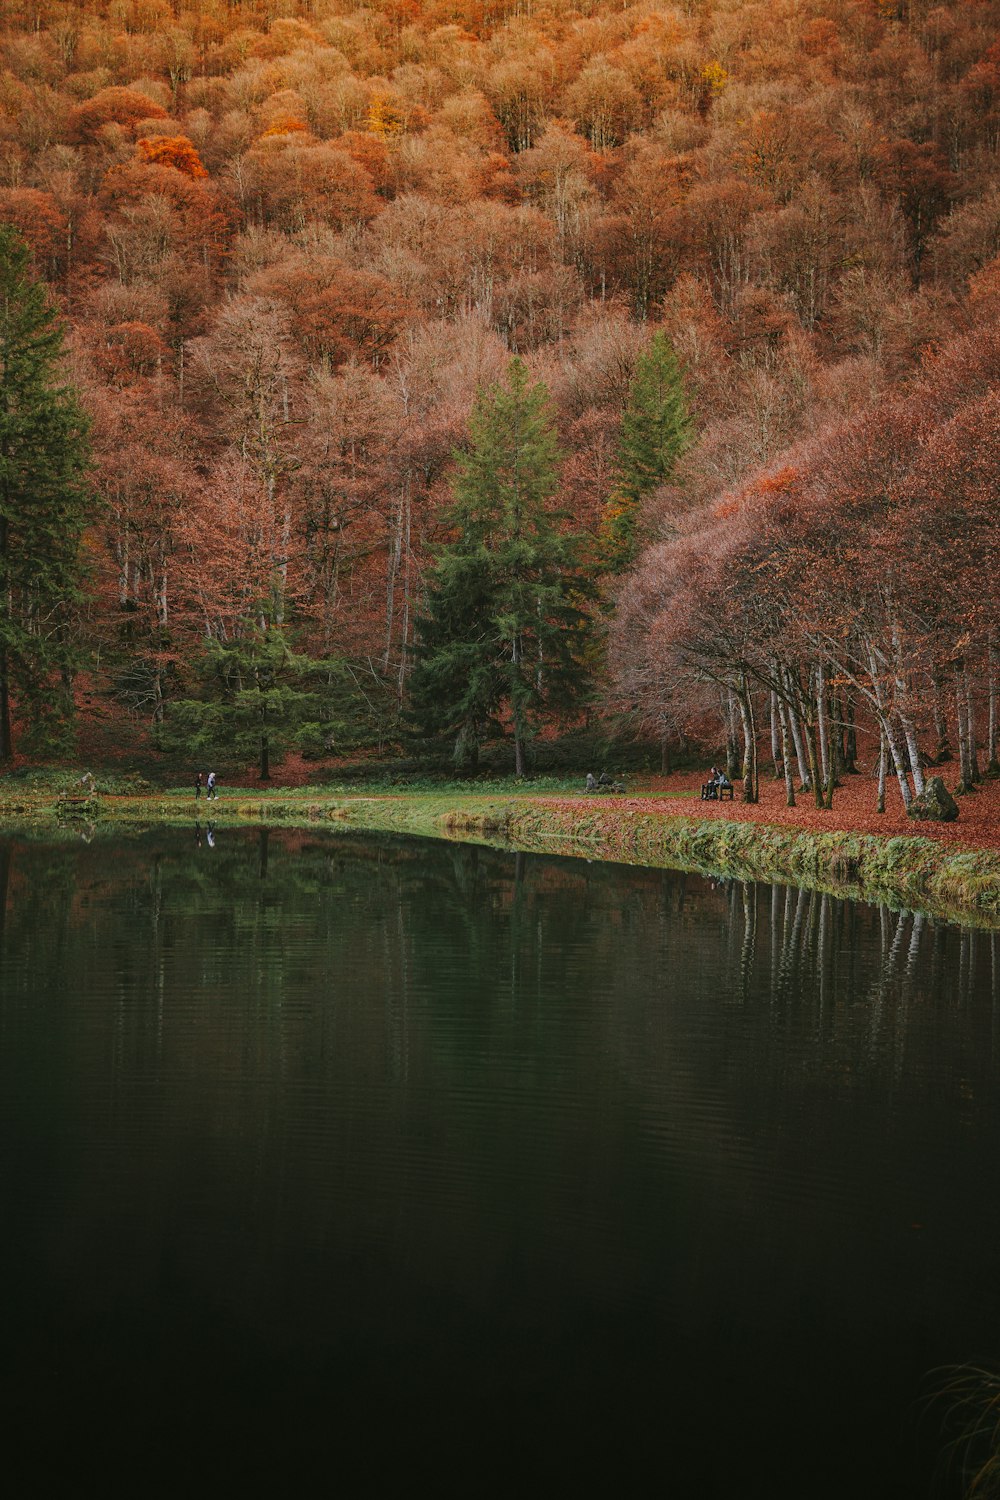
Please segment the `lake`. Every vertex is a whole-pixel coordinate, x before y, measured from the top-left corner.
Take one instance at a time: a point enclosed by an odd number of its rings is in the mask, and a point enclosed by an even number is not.
[[[128,1493],[263,1483],[385,1494],[417,1480],[461,1494],[584,1485],[625,1493],[873,1500],[958,1493],[942,1452],[941,1365],[1000,1360],[1000,950],[998,936],[796,890],[414,840],[201,826],[63,842],[0,838],[0,1267],[4,1289],[5,1475],[98,1474]]]

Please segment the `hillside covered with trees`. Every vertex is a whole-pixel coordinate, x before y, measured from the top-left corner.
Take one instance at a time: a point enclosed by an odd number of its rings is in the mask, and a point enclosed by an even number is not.
[[[533,734],[603,714],[665,741],[688,732],[729,748],[752,800],[766,738],[788,785],[831,796],[837,772],[880,762],[908,800],[922,792],[926,762],[952,755],[963,786],[996,761],[1000,534],[1000,5],[991,0],[696,0],[675,4],[481,0],[7,0],[0,21],[0,214],[8,262],[22,239],[66,329],[60,377],[89,416],[92,500],[82,537],[86,571],[52,624],[26,577],[0,562],[16,629],[58,641],[10,686],[16,745],[43,753],[59,736],[44,696],[173,748],[220,746],[262,764],[291,743],[313,755],[397,744],[409,733],[449,738],[463,759],[503,732],[524,766]]]

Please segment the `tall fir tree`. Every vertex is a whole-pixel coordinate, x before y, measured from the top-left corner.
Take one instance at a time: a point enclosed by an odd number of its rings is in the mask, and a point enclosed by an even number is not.
[[[666,334],[659,330],[655,332],[648,348],[638,359],[623,420],[618,452],[618,474],[616,487],[606,509],[602,529],[602,554],[608,572],[621,572],[633,562],[638,543],[638,524],[642,500],[660,485],[670,481],[678,459],[691,442],[691,423],[682,369]]]
[[[501,714],[507,713],[513,733],[516,775],[525,775],[528,743],[544,710],[570,707],[580,696],[585,683],[586,601],[592,591],[581,566],[582,537],[562,530],[563,516],[553,510],[560,456],[548,394],[543,384],[531,384],[524,363],[515,357],[508,367],[506,383],[479,393],[470,418],[468,449],[459,455],[453,506],[447,518],[455,536],[434,553],[419,631],[417,662],[411,677],[411,712],[419,725],[430,732],[455,735],[455,760],[468,768],[477,764],[480,744],[499,729]]]
[[[21,715],[35,735],[53,749],[64,745],[72,717],[70,623],[81,594],[80,543],[89,508],[87,423],[72,389],[60,380],[62,333],[45,290],[32,274],[27,248],[10,227],[0,225],[0,763],[12,757],[11,695],[16,695]]]
[[[293,649],[282,629],[244,620],[239,634],[227,641],[209,640],[197,665],[197,696],[176,698],[168,704],[156,737],[159,747],[200,761],[221,761],[225,766],[257,760],[259,780],[270,780],[272,763],[280,762],[293,746],[317,756],[329,750],[334,743],[353,742],[363,730],[365,703],[346,664],[338,659],[314,659]]]

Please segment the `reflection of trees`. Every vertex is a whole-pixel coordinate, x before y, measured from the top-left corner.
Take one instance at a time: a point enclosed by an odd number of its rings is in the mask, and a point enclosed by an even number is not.
[[[848,1090],[867,1071],[919,1079],[923,1049],[944,1047],[982,1092],[989,1058],[1000,1056],[998,937],[792,887],[753,885],[385,836],[222,828],[213,850],[196,844],[192,831],[163,831],[110,845],[0,841],[0,910],[6,949],[19,954],[34,989],[62,991],[67,973],[79,994],[114,995],[122,1066],[148,1048],[192,1068],[227,1063],[237,1042],[253,1056],[271,1055],[276,1085],[299,1070],[319,1077],[349,1028],[349,1048],[371,1071],[404,1084],[413,1071],[460,1083],[483,1074],[504,1049],[530,1061],[540,1080],[554,1057],[594,1099],[604,1097],[624,1078],[649,1108],[667,1108],[714,1071],[756,1089],[761,1071],[788,1067],[790,1048],[811,1076]],[[171,996],[218,996],[235,992],[226,1024],[193,1031],[162,1013]],[[691,1057],[689,1011],[696,993],[713,1020]],[[981,1047],[986,1002],[988,1048]],[[484,1137],[496,1126],[484,1115]],[[960,1012],[972,1025],[952,1025]]]
[[[338,958],[348,934],[366,925],[365,983],[373,996],[406,995],[417,985],[433,1010],[450,963],[456,966],[472,1002],[500,1018],[522,1016],[543,1005],[542,1030],[568,1024],[564,1002],[592,975],[602,978],[629,1008],[669,994],[672,982],[711,959],[730,1005],[766,1006],[776,1024],[794,1014],[819,1045],[863,1015],[864,1055],[885,1046],[902,1054],[913,1005],[971,1010],[988,991],[997,1010],[998,935],[956,929],[916,914],[873,907],[791,887],[708,882],[678,873],[637,870],[386,836],[222,828],[212,849],[197,844],[191,831],[162,831],[109,845],[0,841],[0,907],[7,945],[30,947],[35,974],[56,979],[67,963],[82,975],[116,951],[138,987],[159,975],[168,952],[175,981],[197,987],[216,965],[257,966],[260,992],[276,1004],[313,979],[321,992],[344,978]],[[138,940],[125,957],[111,930],[120,924]],[[456,1033],[444,1047],[460,1062],[463,1042]],[[314,947],[311,957],[291,956],[306,936]],[[209,956],[188,937],[211,935]],[[401,1058],[408,1049],[398,1037],[391,1046]]]
[[[80,1157],[64,1188],[82,1275],[103,1253],[121,1199],[135,1212],[118,1226],[125,1247],[146,1223],[167,1241],[171,1258],[195,1276],[202,1244],[185,1226],[209,1215],[221,1237],[236,1223],[231,1283],[251,1290],[276,1274],[291,1288],[310,1256],[400,1256],[428,1286],[502,1283],[518,1253],[497,1225],[545,1224],[547,1239],[531,1253],[598,1296],[628,1267],[648,1306],[672,1295],[670,1268],[689,1264],[690,1236],[721,1220],[740,1239],[743,1266],[764,1265],[791,1222],[767,1208],[770,1176],[807,1181],[816,1161],[849,1153],[858,1182],[890,1119],[917,1135],[925,1117],[940,1122],[951,1172],[955,1131],[988,1119],[1000,1046],[1000,954],[996,937],[811,892],[391,837],[220,827],[215,850],[197,846],[191,828],[91,846],[0,841],[0,1024],[31,1028],[39,1075],[51,1080],[45,1112],[56,1102]],[[819,1266],[834,1276],[843,1242],[838,1199],[811,1213],[802,1258],[804,1282]],[[902,1193],[918,1198],[920,1174],[900,1155]],[[121,1274],[141,1278],[147,1245]],[[0,1099],[14,1067],[0,1051]],[[108,1113],[90,1107],[95,1078]],[[306,1330],[313,1315],[304,1296],[297,1312]],[[680,1282],[675,1316],[688,1316]]]

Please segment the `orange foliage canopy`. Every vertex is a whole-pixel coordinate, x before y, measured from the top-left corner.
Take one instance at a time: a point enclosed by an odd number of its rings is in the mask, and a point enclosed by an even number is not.
[[[140,138],[137,143],[137,150],[140,160],[173,168],[192,178],[207,178],[208,174],[193,143],[186,136],[156,136]]]
[[[0,222],[15,225],[41,266],[54,268],[61,254],[66,239],[66,221],[51,194],[33,188],[13,188],[0,191]]]
[[[105,126],[114,125],[131,130],[143,121],[167,118],[166,111],[146,94],[124,87],[110,87],[101,90],[91,99],[71,110],[67,123],[67,138],[71,144],[88,144],[96,138]]]

